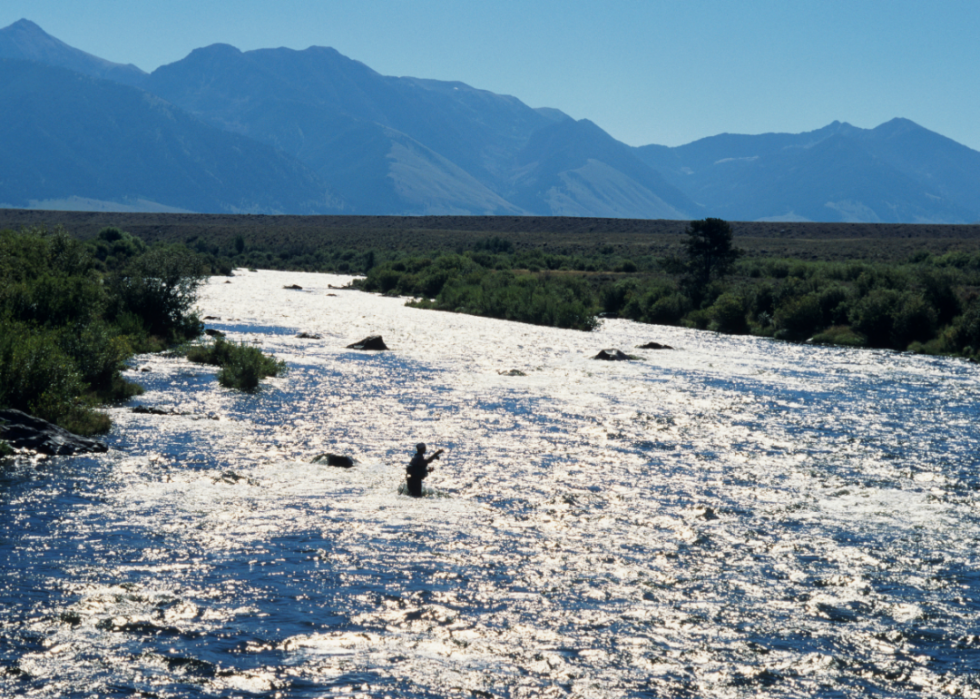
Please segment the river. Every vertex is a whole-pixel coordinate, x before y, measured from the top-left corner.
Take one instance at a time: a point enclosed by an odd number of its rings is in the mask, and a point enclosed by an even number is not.
[[[960,360],[876,351],[818,347],[610,320],[591,334],[404,307],[404,300],[341,289],[347,276],[240,271],[232,279],[214,278],[201,290],[199,306],[209,325],[284,359],[290,370],[252,396],[219,387],[213,369],[166,356],[139,356],[128,375],[148,390],[128,405],[111,408],[110,452],[96,457],[22,459],[0,470],[0,695],[40,697],[770,697],[980,696],[980,369]],[[446,450],[418,500],[400,493],[405,467],[418,441]],[[358,352],[344,347],[374,332],[383,335],[390,352]],[[354,457],[352,470],[311,463],[323,451]],[[601,362],[590,357],[611,346],[641,357],[632,362]],[[171,412],[164,415],[133,413],[136,404]],[[674,350],[635,349],[653,339]]]

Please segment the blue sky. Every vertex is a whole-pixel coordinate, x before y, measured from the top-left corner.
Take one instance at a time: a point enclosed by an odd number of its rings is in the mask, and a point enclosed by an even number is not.
[[[132,63],[147,71],[185,57],[193,48],[224,42],[244,50],[283,46],[301,50],[311,45],[331,46],[381,73],[460,81],[495,92],[514,95],[533,107],[557,107],[577,119],[588,118],[625,143],[678,145],[719,133],[802,132],[839,120],[868,129],[895,117],[904,117],[980,151],[980,3],[976,0],[605,0],[492,0],[488,2],[426,0],[5,0],[0,5],[0,27],[25,17],[68,44],[115,62]]]

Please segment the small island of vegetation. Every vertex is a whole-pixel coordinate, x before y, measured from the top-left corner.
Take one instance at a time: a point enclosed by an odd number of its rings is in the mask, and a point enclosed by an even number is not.
[[[277,360],[262,353],[259,348],[242,343],[229,342],[217,336],[212,344],[191,346],[185,355],[192,362],[219,366],[218,380],[221,385],[246,391],[252,391],[257,388],[262,378],[282,375],[286,370],[285,362]]]

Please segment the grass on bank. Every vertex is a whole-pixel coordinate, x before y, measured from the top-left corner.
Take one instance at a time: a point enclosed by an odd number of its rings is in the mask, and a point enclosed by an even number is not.
[[[285,362],[264,354],[256,347],[241,343],[229,342],[221,338],[216,338],[214,342],[191,347],[186,354],[188,360],[197,363],[219,366],[218,380],[220,384],[226,387],[250,392],[256,390],[263,378],[283,375],[286,370]]]

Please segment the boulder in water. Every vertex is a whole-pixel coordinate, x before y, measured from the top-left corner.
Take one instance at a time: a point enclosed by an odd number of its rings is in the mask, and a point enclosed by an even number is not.
[[[312,459],[311,463],[325,463],[326,465],[344,468],[350,468],[354,466],[355,462],[351,457],[347,456],[339,455],[328,453],[324,453]]]
[[[381,351],[389,349],[384,342],[381,335],[370,335],[362,340],[347,346],[348,349]]]
[[[296,335],[297,338],[302,339],[311,339],[318,340],[323,338],[320,334],[310,333],[303,331]]]
[[[652,341],[642,345],[638,345],[637,348],[642,349],[665,350],[670,350],[674,348],[671,346]]]
[[[108,451],[104,443],[77,435],[49,422],[15,409],[0,410],[0,438],[8,443],[13,447],[27,449],[45,454],[61,456],[83,453],[100,453]]]
[[[215,329],[209,328],[205,329],[204,333],[210,337],[217,338],[222,338],[226,337],[226,333]]]
[[[603,349],[592,359],[611,361],[628,361],[635,358],[617,349]]]
[[[289,290],[301,290],[304,288],[296,284],[291,284],[293,285],[284,285],[283,288]]]

